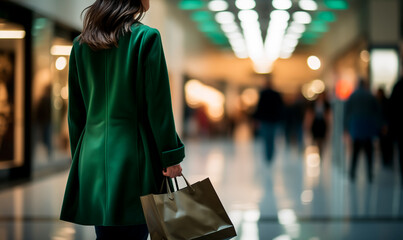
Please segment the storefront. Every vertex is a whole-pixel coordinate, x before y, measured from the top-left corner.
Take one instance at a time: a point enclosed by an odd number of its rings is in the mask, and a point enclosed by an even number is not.
[[[7,2],[0,2],[0,183],[12,179],[26,178],[35,173],[69,165],[70,161],[68,141],[68,135],[66,118],[68,93],[67,88],[68,64],[72,41],[78,32],[20,6]]]

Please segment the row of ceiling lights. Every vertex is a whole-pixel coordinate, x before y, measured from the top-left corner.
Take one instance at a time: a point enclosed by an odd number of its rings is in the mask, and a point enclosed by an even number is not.
[[[238,18],[240,20],[242,32],[235,20],[235,16],[232,12],[228,11],[228,3],[223,0],[213,0],[209,2],[208,7],[211,11],[217,12],[215,16],[216,21],[220,24],[222,29],[229,40],[231,46],[236,56],[240,58],[251,58],[254,64],[255,71],[259,73],[269,73],[274,62],[277,58],[290,58],[298,42],[306,28],[305,25],[312,21],[310,14],[305,11],[313,11],[317,10],[317,3],[312,0],[301,0],[298,2],[299,6],[303,11],[294,12],[291,17],[288,11],[292,6],[292,0],[273,0],[272,4],[275,9],[270,14],[270,20],[266,38],[264,42],[260,28],[259,15],[254,9],[257,6],[255,0],[236,0],[235,5],[239,9]],[[287,22],[292,18],[290,24]]]

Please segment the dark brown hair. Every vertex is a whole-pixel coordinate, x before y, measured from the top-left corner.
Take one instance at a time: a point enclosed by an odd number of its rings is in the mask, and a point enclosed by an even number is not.
[[[85,43],[89,45],[94,50],[107,49],[118,45],[118,40],[121,35],[131,31],[132,24],[139,22],[145,13],[145,9],[141,0],[96,0],[95,3],[85,9],[82,14],[86,11],[84,19],[83,31],[79,37],[80,44]]]

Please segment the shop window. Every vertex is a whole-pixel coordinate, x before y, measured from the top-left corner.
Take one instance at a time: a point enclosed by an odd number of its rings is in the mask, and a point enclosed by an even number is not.
[[[24,76],[24,61],[25,55],[24,44],[26,31],[23,26],[15,23],[10,22],[4,19],[0,19],[0,169],[23,166],[24,138]]]

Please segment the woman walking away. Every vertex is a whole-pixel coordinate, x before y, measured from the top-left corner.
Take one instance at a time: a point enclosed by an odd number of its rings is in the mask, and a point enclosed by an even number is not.
[[[159,192],[164,176],[171,177],[180,176],[182,170],[180,164],[184,157],[184,147],[176,133],[172,111],[168,74],[159,32],[139,22],[149,7],[149,0],[97,0],[86,11],[82,34],[74,41],[69,63],[69,101],[68,116],[72,163],[64,198],[61,214],[62,220],[85,225],[94,225],[98,240],[111,239],[147,239],[148,233],[140,201],[140,196]]]

